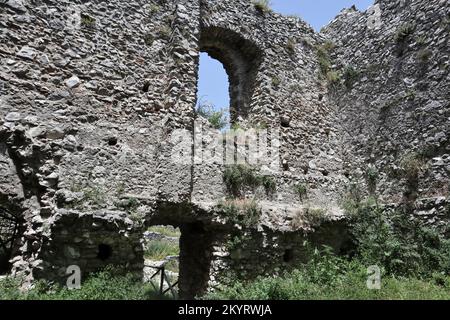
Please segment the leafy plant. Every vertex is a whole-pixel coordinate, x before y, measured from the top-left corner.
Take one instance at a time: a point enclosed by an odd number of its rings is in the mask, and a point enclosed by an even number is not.
[[[226,114],[226,110],[225,109],[217,110],[212,104],[201,102],[197,107],[196,111],[197,115],[198,115],[208,120],[212,127],[218,130],[221,130],[228,126],[229,122],[229,120]]]
[[[300,200],[300,201],[304,201],[306,199],[308,191],[307,186],[304,184],[299,184],[294,186],[294,191],[298,196]]]
[[[297,45],[295,40],[292,38],[288,38],[286,45],[286,48],[290,55],[291,53],[291,55],[295,54],[296,46]]]
[[[153,44],[154,40],[155,40],[153,35],[150,33],[146,33],[144,36],[144,42],[147,46],[151,46]]]
[[[257,224],[259,220],[261,215],[261,211],[256,201],[255,200],[241,199],[233,199],[218,203],[218,208],[223,214],[229,222],[247,227],[253,226]]]
[[[148,242],[146,249],[144,253],[145,258],[155,261],[159,261],[163,260],[169,256],[178,256],[180,253],[179,244],[175,242],[162,239],[164,240],[153,240]]]
[[[394,35],[394,39],[396,46],[396,53],[398,57],[402,56],[403,55],[405,50],[406,50],[408,40],[410,37],[414,32],[416,27],[415,24],[410,23],[406,23],[402,25],[401,25]]]
[[[62,287],[43,281],[36,282],[35,288],[28,292],[19,292],[20,279],[8,278],[0,281],[0,300],[97,300],[145,300],[162,299],[150,284],[143,284],[141,279],[130,273],[127,273],[123,268],[113,267],[106,267],[105,269],[89,276],[82,284],[81,289],[77,290],[70,290],[66,287]]]
[[[246,165],[239,164],[237,165],[232,165],[226,166],[223,175],[223,181],[226,187],[229,194],[236,198],[244,196],[245,191],[249,189],[253,190],[261,185],[261,180],[259,176],[256,172],[254,168]]]
[[[377,169],[375,167],[371,166],[369,166],[366,171],[366,177],[367,183],[369,190],[370,193],[373,194],[375,193],[379,177],[379,173]]]
[[[346,66],[343,73],[344,83],[345,87],[350,90],[353,87],[354,83],[358,80],[359,76],[359,72],[355,70],[352,66]]]
[[[81,25],[85,27],[91,28],[95,26],[96,24],[96,19],[86,14],[81,14]]]
[[[270,0],[253,0],[253,4],[256,9],[261,12],[264,13],[270,12],[271,10],[270,6],[271,6]]]

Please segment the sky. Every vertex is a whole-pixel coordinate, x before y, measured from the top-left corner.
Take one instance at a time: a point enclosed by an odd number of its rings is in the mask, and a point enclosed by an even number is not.
[[[272,0],[272,9],[276,12],[287,15],[291,15],[295,14],[311,25],[317,32],[335,17],[342,9],[351,7],[354,4],[359,10],[364,11],[373,4],[374,0]],[[201,53],[200,60],[199,80],[198,89],[198,100],[204,102],[208,102],[214,105],[217,109],[228,108],[229,104],[228,78],[224,69],[221,63],[211,58],[205,53]]]

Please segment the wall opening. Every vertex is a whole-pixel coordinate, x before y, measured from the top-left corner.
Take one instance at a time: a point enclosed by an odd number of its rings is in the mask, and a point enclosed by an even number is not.
[[[285,263],[289,263],[293,261],[294,259],[294,250],[292,249],[286,249],[283,255],[283,260]]]
[[[229,79],[229,90],[230,102],[229,107],[230,111],[230,122],[233,123],[239,122],[240,117],[244,119],[248,117],[250,109],[250,103],[254,92],[257,72],[258,72],[262,58],[262,53],[254,43],[244,38],[234,31],[217,27],[203,27],[201,31],[200,46],[200,51],[207,53],[210,57],[219,61],[222,63]]]
[[[209,120],[211,124],[215,129],[222,130],[226,130],[230,128],[230,108],[229,81],[228,76],[221,62],[211,57],[207,53],[203,52],[200,55],[198,79],[197,106],[196,108],[197,114]]]
[[[168,277],[169,283],[164,280],[163,285],[164,290],[169,289],[169,284],[179,283],[174,288],[178,298],[189,299],[199,296],[206,292],[209,281],[210,264],[212,254],[211,233],[207,231],[201,222],[191,222],[193,223],[171,224],[163,225],[159,224],[150,226],[144,233],[143,239],[144,253],[144,280],[148,282],[152,282],[155,288],[160,289],[161,283],[161,277],[160,270],[164,265],[165,277]],[[166,293],[170,296],[172,294],[171,290]]]
[[[23,232],[23,221],[20,214],[12,208],[7,208],[0,204],[0,274],[8,274],[11,270],[12,265],[11,265],[10,261],[16,254],[18,250],[19,244],[20,239]]]
[[[112,255],[113,251],[111,246],[107,244],[100,244],[98,247],[97,258],[102,261],[105,261],[109,259]]]

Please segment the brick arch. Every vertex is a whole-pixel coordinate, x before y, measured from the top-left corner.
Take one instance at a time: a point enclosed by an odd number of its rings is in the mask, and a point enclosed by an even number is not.
[[[255,87],[256,76],[262,59],[262,52],[257,45],[231,30],[218,27],[203,27],[201,30],[200,45],[200,51],[208,53],[213,58],[221,62],[224,66],[229,78],[230,110],[231,122],[236,121],[239,116],[246,118],[248,115],[251,100]]]

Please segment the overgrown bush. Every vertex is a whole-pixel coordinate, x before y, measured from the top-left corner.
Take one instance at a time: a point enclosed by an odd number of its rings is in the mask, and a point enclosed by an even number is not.
[[[263,13],[266,13],[271,11],[271,4],[270,0],[253,0],[253,4],[255,8],[259,11]]]
[[[365,265],[377,265],[385,269],[387,274],[397,276],[429,277],[436,272],[450,273],[450,240],[443,237],[438,231],[426,227],[409,215],[407,210],[393,210],[389,212],[384,208],[378,206],[373,202],[361,204],[353,208],[350,231],[355,243],[355,254]]]
[[[180,253],[179,244],[175,242],[166,240],[151,240],[147,245],[146,249],[144,253],[145,258],[155,261],[160,261],[164,260],[167,256],[178,256]]]
[[[276,185],[275,180],[271,177],[258,174],[255,169],[247,165],[239,164],[241,165],[230,165],[226,167],[223,176],[223,180],[227,189],[227,192],[232,196],[236,198],[243,197],[246,191],[255,191],[255,189],[261,186],[265,187],[266,194],[271,195],[276,191]]]
[[[354,83],[358,80],[359,76],[359,72],[355,70],[352,66],[346,66],[343,73],[344,83],[345,87],[350,90],[353,87]]]
[[[219,203],[218,207],[222,212],[225,218],[231,223],[240,225],[248,227],[253,226],[258,223],[261,215],[261,210],[255,200],[241,199],[234,199],[225,201]]]
[[[106,269],[97,273],[92,275],[83,282],[80,290],[71,290],[42,281],[37,282],[34,289],[26,293],[19,292],[19,279],[8,278],[0,281],[0,300],[142,300],[157,299],[158,295],[154,288],[149,284],[143,284],[142,280],[131,274],[124,274],[124,270],[119,268],[107,267]]]
[[[298,197],[299,197],[300,201],[304,201],[306,199],[308,191],[307,186],[304,184],[299,184],[294,186],[294,191]]]
[[[197,107],[196,111],[197,115],[198,115],[208,120],[212,127],[218,130],[221,130],[227,127],[229,120],[226,114],[226,109],[223,109],[217,110],[212,104],[201,102]]]
[[[232,276],[224,282],[229,284],[221,287],[214,292],[207,295],[202,299],[261,300],[288,300],[365,299],[369,300],[378,299],[450,299],[450,276],[439,276],[437,281],[425,281],[413,278],[405,278],[382,275],[382,285],[381,290],[371,290],[367,288],[367,266],[356,260],[350,260],[334,255],[331,249],[326,247],[320,250],[315,249],[310,254],[311,258],[309,262],[295,270],[287,272],[279,276],[265,277],[260,277],[253,281],[243,281]]]
[[[396,53],[398,57],[401,57],[404,53],[407,47],[409,37],[414,33],[416,27],[414,24],[410,23],[406,23],[399,27],[394,36],[394,40],[396,45]]]

